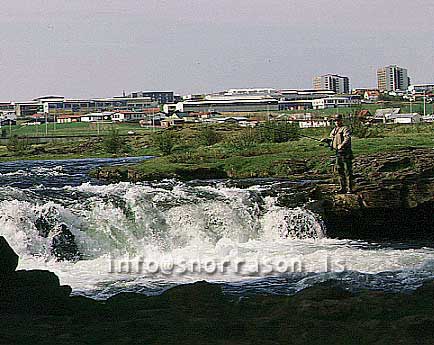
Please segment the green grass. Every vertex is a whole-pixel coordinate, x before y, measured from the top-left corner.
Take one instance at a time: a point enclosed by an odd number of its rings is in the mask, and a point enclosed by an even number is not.
[[[296,175],[305,174],[307,170],[314,174],[325,174],[329,172],[330,158],[334,153],[329,149],[312,140],[302,137],[300,140],[277,144],[271,143],[256,144],[251,147],[238,150],[221,143],[208,147],[187,147],[183,146],[169,156],[156,158],[128,168],[134,170],[145,179],[154,178],[173,177],[178,171],[187,176],[188,171],[200,168],[207,169],[218,169],[228,176],[236,178],[257,177],[281,177],[286,178]],[[407,147],[425,147],[434,148],[434,125],[422,125],[420,126],[397,126],[380,130],[382,137],[374,138],[353,138],[353,150],[355,155],[367,155],[382,152],[395,151]],[[310,135],[319,139],[325,135],[324,129],[314,129],[307,131]]]

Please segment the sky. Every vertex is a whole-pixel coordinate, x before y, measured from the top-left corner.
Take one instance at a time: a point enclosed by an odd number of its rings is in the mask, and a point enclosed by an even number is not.
[[[136,91],[171,90],[181,95],[225,90],[231,88],[263,87],[280,88],[310,88],[315,75],[332,73],[349,76],[351,87],[376,87],[376,69],[383,65],[396,64],[407,69],[413,83],[434,83],[434,0],[367,0],[363,1],[333,0],[118,0],[0,0],[0,101],[26,100],[45,95],[60,95],[71,98],[108,97]]]

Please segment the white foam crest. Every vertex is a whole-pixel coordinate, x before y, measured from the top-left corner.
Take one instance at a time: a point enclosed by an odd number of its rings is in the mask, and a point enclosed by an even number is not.
[[[28,171],[22,170],[17,170],[15,171],[14,171],[6,173],[0,173],[0,176],[5,176],[3,177],[12,176],[21,176],[26,177],[24,176],[29,176],[32,174]]]

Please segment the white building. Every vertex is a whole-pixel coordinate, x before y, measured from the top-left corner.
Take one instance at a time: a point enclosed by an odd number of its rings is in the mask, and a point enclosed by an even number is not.
[[[296,124],[298,124],[300,128],[314,128],[327,127],[333,124],[331,123],[333,122],[323,119],[313,119],[311,120],[293,120],[288,122],[298,123]]]
[[[360,98],[351,96],[347,97],[339,97],[335,96],[337,97],[331,97],[319,99],[316,99],[312,101],[312,105],[313,109],[319,109],[338,108],[351,107],[351,106],[360,104]]]
[[[0,111],[0,119],[3,120],[11,120],[15,121],[17,118],[15,111]]]
[[[96,122],[111,121],[111,116],[115,113],[111,112],[102,112],[100,113],[91,113],[81,116],[81,122]]]
[[[393,121],[393,123],[398,124],[409,124],[420,123],[421,121],[421,116],[417,113],[411,113],[409,114],[396,114],[389,116],[387,120],[389,121]]]
[[[117,122],[138,122],[141,120],[145,119],[148,115],[144,112],[123,111],[118,111],[120,112],[114,112],[111,116],[112,121]]]

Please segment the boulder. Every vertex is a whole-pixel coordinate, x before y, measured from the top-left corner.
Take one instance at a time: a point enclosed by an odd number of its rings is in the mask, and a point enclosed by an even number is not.
[[[60,224],[55,230],[55,234],[52,239],[51,250],[51,254],[55,256],[59,262],[65,260],[72,261],[79,260],[80,256],[78,248],[75,242],[75,237],[69,229],[65,224]]]
[[[0,236],[0,278],[6,275],[8,275],[12,273],[16,270],[18,263],[18,256],[10,246],[6,240],[3,236]]]

